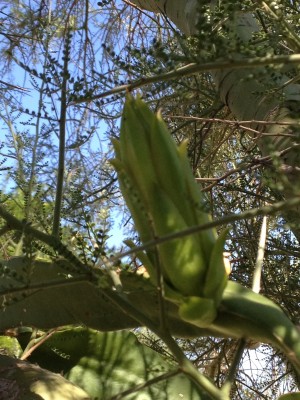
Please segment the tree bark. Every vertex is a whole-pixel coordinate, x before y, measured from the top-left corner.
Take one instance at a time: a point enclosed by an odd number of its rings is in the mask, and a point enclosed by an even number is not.
[[[263,72],[263,68],[257,68],[254,77],[250,78],[253,73],[253,69],[242,69],[222,70],[212,72],[213,77],[221,99],[230,109],[237,120],[257,120],[298,123],[298,119],[291,117],[294,110],[300,110],[300,84],[287,84],[290,78],[281,74],[272,77],[264,72],[263,77],[259,79],[258,72]],[[132,0],[136,5],[144,9],[158,13],[163,12],[186,35],[196,34],[197,10],[198,0]],[[295,142],[293,138],[282,138],[281,134],[290,131],[290,127],[273,125],[269,128],[263,130],[275,134],[271,140],[263,138],[258,141],[259,146],[264,156],[269,155],[271,143],[279,151],[285,150]],[[237,36],[245,42],[249,41],[254,33],[260,30],[256,20],[251,13],[238,15],[236,19],[236,26],[231,28]],[[297,148],[287,153],[284,158],[285,163],[291,167],[298,167],[300,163],[300,153]],[[237,54],[235,59],[239,59],[241,55]],[[269,94],[271,88],[275,91]]]

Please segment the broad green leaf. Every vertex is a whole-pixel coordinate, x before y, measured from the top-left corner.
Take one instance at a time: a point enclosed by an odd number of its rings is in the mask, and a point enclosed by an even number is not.
[[[105,332],[138,327],[140,324],[109,300],[119,296],[112,287],[112,283],[107,283],[105,288],[97,287],[97,282],[93,282],[81,276],[83,281],[68,283],[69,276],[80,278],[81,274],[72,271],[71,276],[69,263],[63,261],[58,264],[41,261],[36,261],[29,272],[24,264],[22,257],[16,257],[8,261],[1,261],[2,267],[0,271],[0,304],[5,304],[0,311],[0,331],[19,326],[34,326],[40,329],[47,329],[74,324],[81,324]],[[123,288],[132,304],[138,304],[138,309],[154,322],[159,323],[157,292],[149,280],[132,273],[124,273],[122,277]],[[170,329],[175,336],[184,337],[194,337],[201,336],[204,331],[197,327],[184,322],[179,318],[176,305],[168,304],[167,308],[168,314],[168,321]],[[29,290],[30,285],[40,286],[39,289]],[[14,292],[15,288],[25,288],[16,293]],[[8,294],[12,289],[12,295]]]
[[[6,306],[2,308],[0,316],[0,331],[17,326],[32,326],[42,329],[54,328],[60,326],[75,324],[82,325],[105,332],[138,327],[144,324],[134,319],[134,307],[156,326],[159,327],[159,309],[157,291],[150,281],[132,273],[122,274],[121,279],[126,297],[126,302],[110,284],[108,280],[105,288],[90,280],[84,275],[71,271],[70,266],[62,264],[52,264],[45,262],[36,262],[30,274],[30,280],[24,278],[24,265],[22,259],[16,258],[6,263],[7,268],[18,277],[13,278],[5,272],[1,276],[0,300],[2,305],[6,300]],[[167,322],[171,333],[175,336],[182,337],[193,337],[208,336],[242,338],[247,337],[257,341],[272,344],[285,353],[296,369],[300,372],[300,333],[280,308],[272,301],[234,282],[229,282],[224,293],[216,320],[207,328],[198,327],[196,322],[192,325],[182,320],[178,314],[177,306],[166,301],[165,308]],[[19,292],[13,296],[7,293],[19,287]],[[71,282],[69,276],[75,279],[83,277],[80,281]]]
[[[36,362],[44,368],[50,369],[55,372],[60,372],[73,383],[81,387],[94,399],[108,399],[117,394],[144,384],[148,381],[161,376],[172,371],[176,372],[176,366],[169,363],[161,355],[139,342],[133,333],[126,331],[102,333],[90,329],[78,327],[78,328],[64,330],[56,333],[34,351],[30,361]],[[126,397],[126,399],[149,400],[153,399],[166,400],[184,399],[189,400],[209,399],[202,395],[191,381],[180,373],[166,380],[164,379],[149,386],[136,391]]]
[[[22,349],[18,341],[15,337],[5,336],[0,336],[0,354],[18,358],[22,353]]]

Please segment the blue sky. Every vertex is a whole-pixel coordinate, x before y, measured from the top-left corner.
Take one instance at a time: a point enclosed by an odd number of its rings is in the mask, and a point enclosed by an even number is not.
[[[24,91],[20,90],[11,91],[13,98],[2,99],[1,105],[2,111],[2,115],[7,111],[7,120],[0,118],[0,125],[1,133],[0,138],[2,143],[7,144],[15,133],[15,140],[22,137],[31,136],[32,141],[36,134],[43,134],[43,124],[47,121],[30,114],[37,113],[40,108],[39,103],[41,100],[39,90],[42,86],[42,82],[37,76],[29,73],[12,61],[10,70],[3,74],[1,78],[3,82],[7,82],[24,88]],[[107,132],[110,127],[103,119],[99,118],[96,129],[95,134],[91,136],[90,147],[95,150],[99,149],[99,159],[102,153],[107,153],[109,144]],[[112,215],[113,223],[109,241],[109,245],[120,247],[122,240],[121,217],[122,213],[115,209]],[[50,99],[43,95],[42,101],[51,116],[51,107],[54,115],[59,113],[59,93],[54,93]],[[43,72],[43,66],[37,61],[40,56],[43,61],[42,49],[38,47],[36,50],[37,54],[36,61],[31,57],[28,61],[27,65],[31,68],[35,68],[38,73]],[[0,180],[2,180],[2,184],[4,192],[9,192],[15,187],[15,183],[11,179],[7,182],[7,171],[3,170],[0,174]],[[12,151],[5,146],[0,150],[2,158],[9,153],[12,158],[8,158],[3,166],[12,167],[16,163]],[[53,46],[52,56],[61,60],[61,54],[62,48]],[[53,131],[51,138],[53,144],[57,146],[58,142],[57,133]],[[68,145],[68,135],[72,143],[74,138],[73,131],[68,131],[72,126],[67,129],[67,143]],[[88,148],[83,147],[75,151],[88,152]],[[10,108],[13,103],[18,106],[14,109]],[[24,114],[20,113],[20,109],[27,110]],[[97,115],[91,118],[91,125],[94,119]],[[5,89],[6,85],[0,85]],[[87,129],[90,124],[82,130]],[[66,165],[66,174],[68,167]],[[18,61],[22,60],[21,56]],[[99,58],[97,62],[101,62]],[[11,124],[10,128],[7,127]]]

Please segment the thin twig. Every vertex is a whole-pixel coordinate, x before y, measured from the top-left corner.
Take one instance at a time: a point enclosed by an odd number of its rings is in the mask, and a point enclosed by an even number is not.
[[[258,249],[257,254],[256,262],[253,277],[252,290],[256,293],[260,293],[260,286],[262,270],[263,263],[265,250],[267,233],[267,216],[264,216],[263,219],[262,223]]]
[[[192,63],[168,72],[148,77],[143,77],[132,83],[118,86],[109,90],[88,98],[82,98],[74,100],[70,105],[73,104],[87,103],[118,93],[129,91],[154,83],[161,81],[165,81],[181,77],[193,75],[202,72],[224,69],[232,69],[230,70],[277,64],[275,65],[299,64],[300,60],[300,54],[291,54],[293,55],[281,56],[275,56],[257,57],[239,60],[234,60],[216,61],[204,63]]]
[[[37,338],[32,338],[34,339],[30,340],[25,349],[21,357],[19,358],[22,360],[26,360],[33,352],[34,351],[47,340],[55,333],[59,330],[61,329],[59,328],[53,328],[40,337],[36,339]]]

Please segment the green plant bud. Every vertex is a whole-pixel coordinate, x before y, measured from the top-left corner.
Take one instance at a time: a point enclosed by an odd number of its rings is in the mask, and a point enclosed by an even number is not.
[[[185,142],[177,147],[160,115],[155,115],[139,97],[136,101],[129,94],[125,103],[121,126],[120,141],[113,140],[116,158],[111,162],[118,174],[121,191],[128,206],[141,239],[144,243],[177,232],[179,233],[191,227],[208,223],[211,217],[204,212],[203,197],[195,181],[188,162]],[[152,249],[137,254],[149,272],[152,282],[157,283],[157,271],[160,270],[165,284],[165,294],[168,299],[179,305],[179,313],[182,318],[199,326],[208,326],[216,317],[218,307],[227,282],[227,277],[223,260],[223,250],[226,232],[218,238],[214,229],[210,229],[189,235],[184,235],[175,239],[159,243]]]

